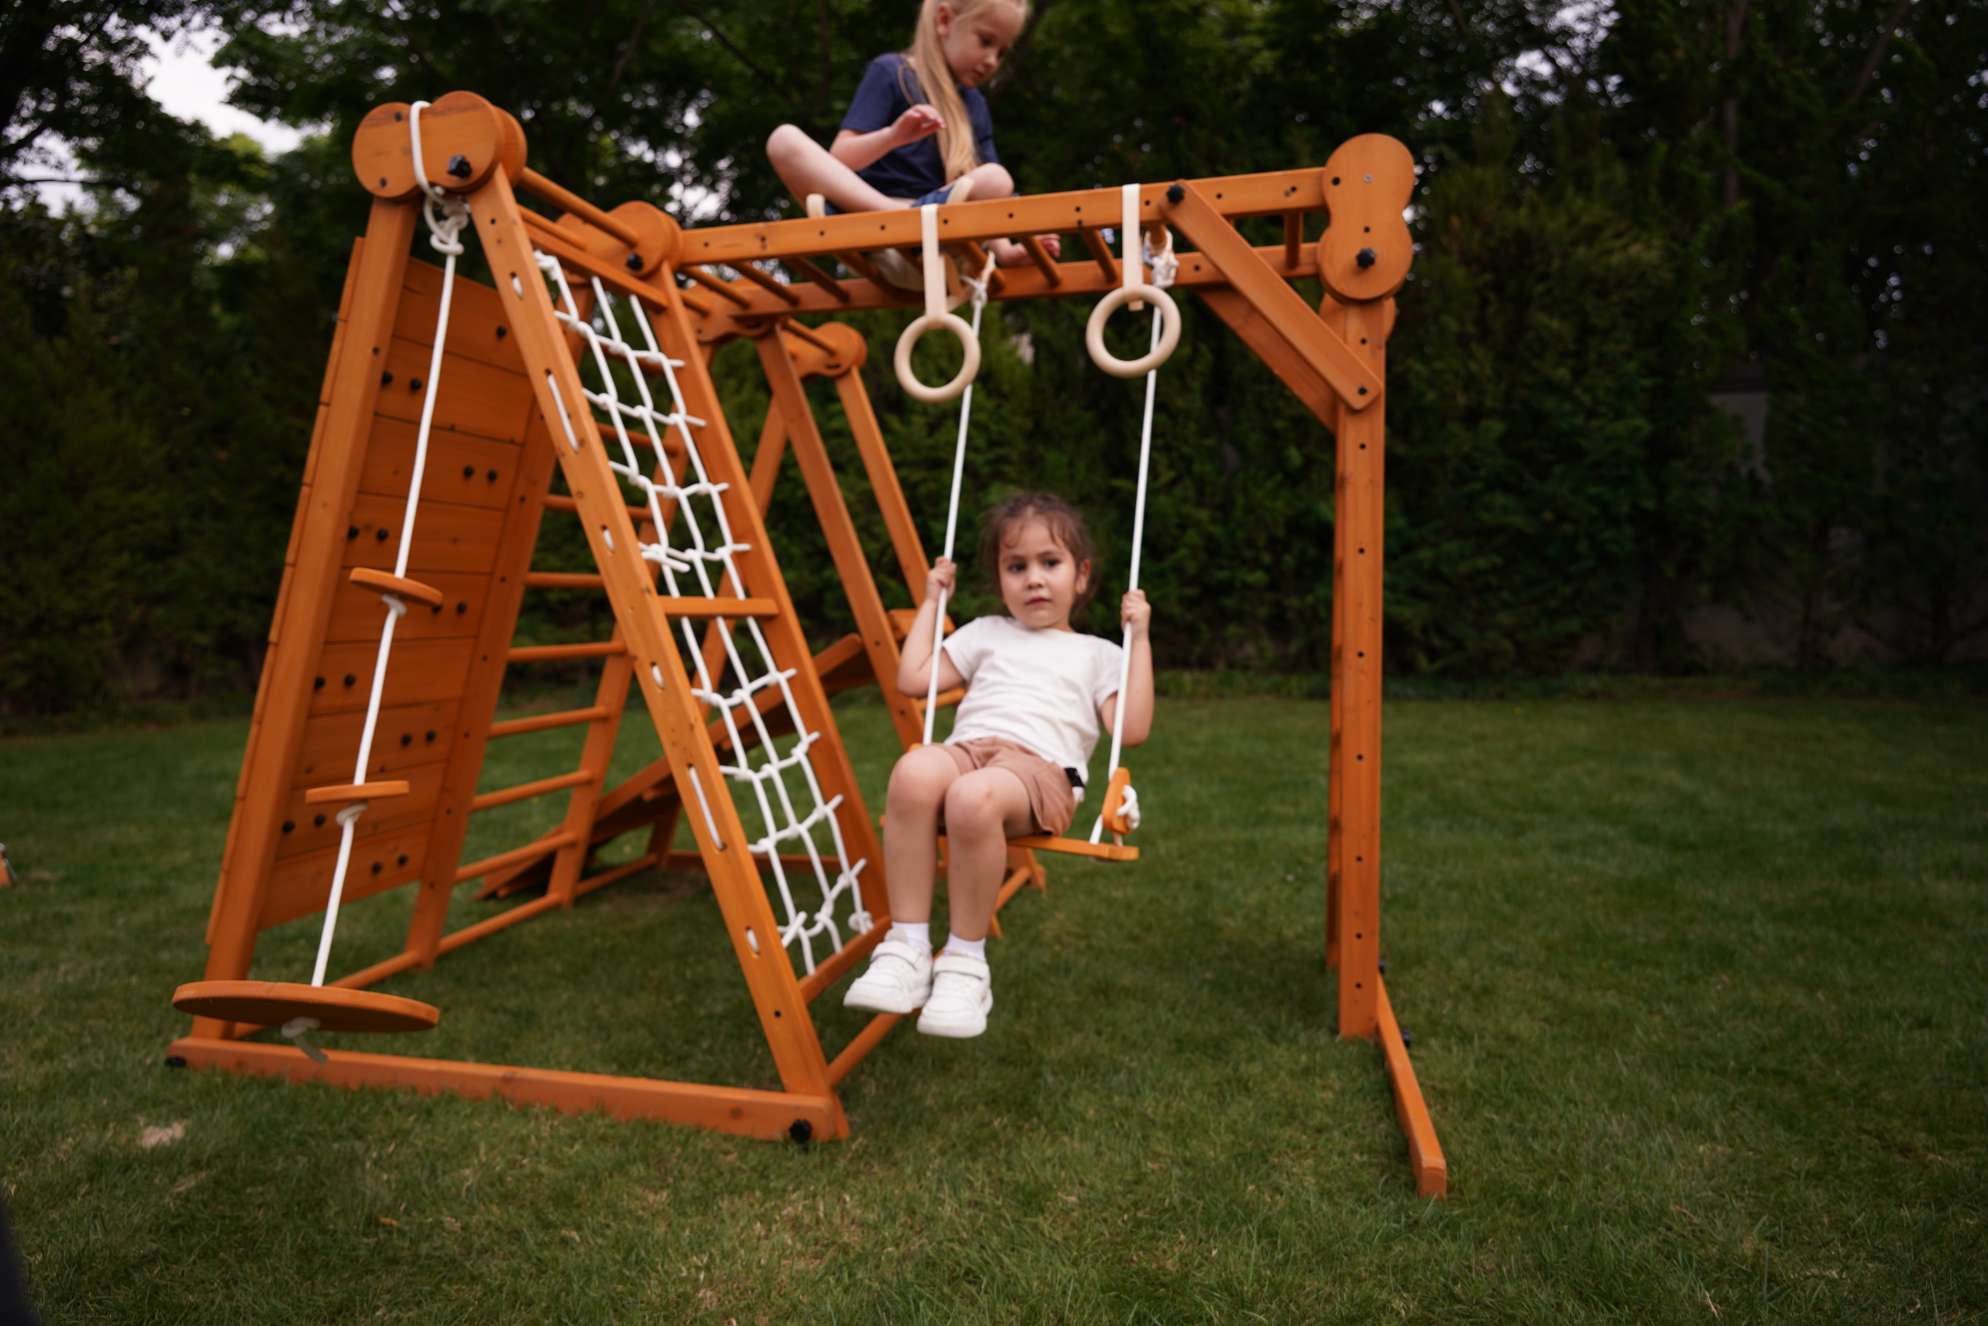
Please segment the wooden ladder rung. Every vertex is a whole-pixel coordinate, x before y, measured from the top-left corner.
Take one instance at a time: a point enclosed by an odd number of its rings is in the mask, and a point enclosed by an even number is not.
[[[460,868],[454,878],[454,883],[460,884],[513,864],[533,860],[574,845],[579,841],[579,834],[570,831],[537,840],[474,862]]]
[[[578,513],[578,504],[571,496],[554,494],[544,498],[545,509],[573,513]],[[631,520],[639,524],[651,520],[647,508],[630,505],[626,505],[625,509]],[[674,435],[666,435],[666,443],[665,450],[673,453],[680,450],[680,445],[673,449],[669,444]]]
[[[480,794],[473,798],[469,808],[471,814],[581,785],[594,779],[595,775],[585,769],[574,772]]]
[[[512,663],[528,663],[617,656],[627,652],[625,645],[618,641],[607,641],[537,646],[515,646],[508,651],[507,660]]]
[[[604,589],[604,577],[598,573],[528,571],[525,577],[525,583],[528,588],[569,589]]]
[[[603,720],[609,717],[609,710],[602,705],[588,708],[563,711],[492,723],[487,736],[492,739],[512,736]]]
[[[693,618],[737,617],[770,618],[778,615],[778,607],[773,599],[761,597],[736,598],[673,596],[659,596],[657,602],[663,614],[670,617]]]

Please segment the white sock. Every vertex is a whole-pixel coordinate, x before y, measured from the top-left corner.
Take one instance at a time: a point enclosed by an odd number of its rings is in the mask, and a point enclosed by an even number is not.
[[[931,948],[929,921],[919,923],[893,922],[888,938],[911,944],[913,948],[923,952],[929,952]]]
[[[949,932],[945,951],[950,954],[970,956],[982,961],[986,961],[986,939],[969,940]]]

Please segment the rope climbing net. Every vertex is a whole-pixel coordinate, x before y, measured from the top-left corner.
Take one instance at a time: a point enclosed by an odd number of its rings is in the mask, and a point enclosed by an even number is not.
[[[778,667],[758,620],[711,616],[709,638],[701,642],[689,616],[677,616],[695,698],[715,710],[723,729],[719,766],[738,794],[733,797],[752,837],[748,845],[780,918],[782,942],[808,972],[874,923],[862,904],[859,880],[867,860],[849,860],[836,814],[843,797],[825,797],[811,754],[822,734],[808,729],[790,684],[796,671]],[[645,510],[656,541],[639,546],[639,557],[659,567],[663,592],[671,598],[747,598],[748,592],[737,558],[752,549],[736,538],[723,501],[728,484],[711,480],[693,430],[706,424],[687,411],[676,370],[685,366],[663,352],[645,305],[592,276],[576,295],[571,274],[556,257],[534,250],[561,326],[586,344],[578,367],[610,467]],[[713,839],[723,840],[694,768],[689,794]],[[564,443],[577,451],[586,443],[559,399]],[[651,384],[659,379],[668,393],[661,406]],[[784,722],[768,719],[784,707]],[[774,733],[791,733],[784,747]]]

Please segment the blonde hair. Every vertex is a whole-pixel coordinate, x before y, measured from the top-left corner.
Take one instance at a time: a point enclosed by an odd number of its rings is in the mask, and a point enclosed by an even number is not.
[[[947,62],[937,24],[937,12],[942,2],[950,10],[953,23],[961,23],[991,5],[1008,5],[1026,22],[1028,0],[922,0],[911,48],[905,52],[906,67],[920,86],[901,88],[910,102],[927,101],[941,116],[945,126],[937,133],[939,151],[947,182],[970,172],[980,164],[971,123],[959,89]]]

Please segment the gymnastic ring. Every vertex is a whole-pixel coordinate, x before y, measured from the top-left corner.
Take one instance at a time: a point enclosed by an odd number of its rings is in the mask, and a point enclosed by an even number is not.
[[[958,397],[976,378],[981,358],[981,347],[970,326],[955,314],[942,312],[922,314],[904,329],[896,345],[894,365],[897,378],[907,394],[926,404],[940,404]],[[918,339],[927,331],[942,326],[960,339],[965,360],[953,379],[941,387],[930,387],[918,380],[911,367],[911,353]]]
[[[1090,356],[1100,369],[1113,376],[1130,379],[1142,376],[1163,364],[1177,347],[1180,331],[1180,317],[1177,305],[1166,291],[1149,283],[1141,282],[1112,289],[1093,309],[1087,324],[1085,339]],[[1131,300],[1151,302],[1163,317],[1160,343],[1150,353],[1136,360],[1121,360],[1111,354],[1103,344],[1103,330],[1112,312]]]

